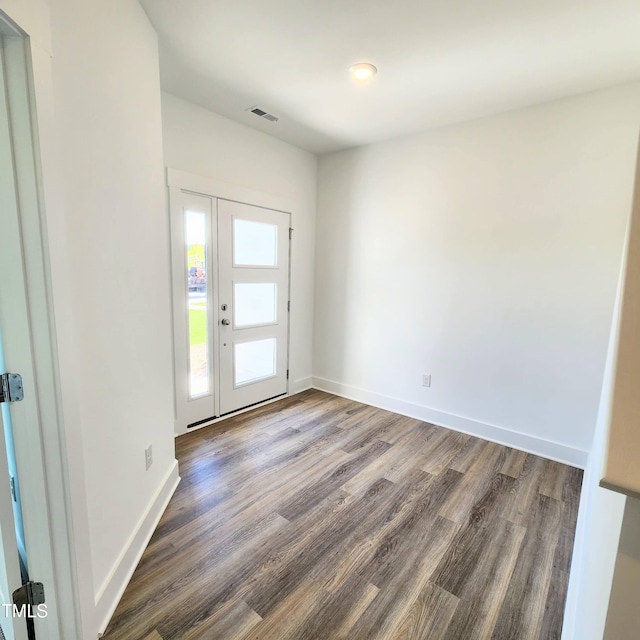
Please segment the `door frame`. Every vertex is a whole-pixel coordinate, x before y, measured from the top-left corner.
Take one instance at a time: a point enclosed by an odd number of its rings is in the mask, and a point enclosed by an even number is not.
[[[22,494],[26,544],[31,580],[44,582],[48,616],[34,620],[37,638],[82,637],[80,609],[81,598],[77,577],[79,551],[75,544],[71,504],[72,485],[68,477],[69,464],[64,429],[45,211],[43,164],[47,170],[46,175],[53,172],[54,154],[52,147],[52,97],[49,40],[50,34],[28,7],[18,4],[16,17],[27,21],[19,24],[0,10],[0,22],[5,40],[5,60],[8,90],[9,126],[12,133],[16,192],[19,202],[17,215],[21,231],[21,246],[15,246],[15,259],[21,261],[26,284],[23,301],[9,307],[8,315],[23,316],[26,306],[28,349],[12,352],[9,346],[12,334],[3,328],[7,366],[24,377],[26,398],[12,414],[20,486]]]
[[[171,233],[171,264],[173,336],[174,412],[175,432],[176,436],[191,432],[219,421],[291,395],[291,380],[287,379],[287,389],[285,394],[275,399],[270,399],[225,415],[221,417],[216,417],[188,429],[181,419],[184,412],[180,405],[188,400],[179,395],[179,381],[186,378],[188,372],[183,352],[185,346],[178,343],[178,332],[185,332],[185,317],[183,301],[177,299],[175,293],[180,287],[178,266],[175,261],[183,247],[176,242],[177,234],[174,226],[181,216],[181,193],[185,192],[214,199],[222,199],[290,214],[290,227],[294,228],[294,213],[291,199],[284,197],[201,176],[185,171],[167,167],[167,181],[169,205],[169,221]],[[287,369],[290,370],[291,326],[291,316],[289,316],[287,331]],[[289,251],[288,301],[291,299],[292,260],[290,239]],[[216,408],[219,408],[219,395],[216,391]],[[216,378],[215,385],[220,384]]]

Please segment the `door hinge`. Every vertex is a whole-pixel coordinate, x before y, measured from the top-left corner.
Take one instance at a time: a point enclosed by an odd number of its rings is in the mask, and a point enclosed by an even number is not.
[[[286,374],[286,378],[288,381],[289,377],[289,371],[287,368]]]
[[[0,375],[0,403],[5,402],[15,402],[23,400],[24,395],[23,390],[22,377],[18,374],[5,373],[5,374]]]
[[[293,228],[289,228],[289,240],[293,239],[292,238]]]
[[[17,502],[16,486],[15,482],[15,478],[12,476],[10,476],[10,488],[12,497],[14,502]]]
[[[289,301],[288,300],[287,307],[288,312],[290,312],[291,308],[291,302]]]
[[[13,603],[18,606],[30,605],[35,606],[45,603],[45,596],[44,587],[42,583],[30,581],[23,585],[18,589],[14,591],[12,595]]]

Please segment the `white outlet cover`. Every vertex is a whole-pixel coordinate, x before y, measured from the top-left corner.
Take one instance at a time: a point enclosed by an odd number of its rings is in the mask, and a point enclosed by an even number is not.
[[[422,385],[425,387],[430,387],[431,385],[431,375],[429,374],[424,374],[422,378]]]

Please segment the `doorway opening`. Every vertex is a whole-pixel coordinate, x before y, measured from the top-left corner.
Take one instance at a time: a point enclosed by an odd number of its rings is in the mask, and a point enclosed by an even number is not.
[[[10,17],[0,11],[0,271],[2,278],[0,289],[0,323],[2,341],[0,429],[4,446],[0,448],[0,636],[12,640],[54,637],[79,637],[77,630],[80,626],[77,585],[73,565],[74,548],[67,475],[67,462],[64,458],[62,420],[45,218],[38,115],[48,116],[48,59],[44,50]],[[36,104],[36,94],[44,98]]]
[[[288,393],[291,216],[288,212],[183,189],[171,191],[171,215],[174,325],[176,414],[178,432],[203,425],[215,419]]]

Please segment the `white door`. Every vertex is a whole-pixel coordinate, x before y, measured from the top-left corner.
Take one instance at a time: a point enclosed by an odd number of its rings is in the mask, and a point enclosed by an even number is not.
[[[14,353],[20,345],[27,326],[24,294],[24,273],[22,268],[21,241],[11,139],[7,107],[7,98],[4,74],[4,43],[0,35],[0,271],[3,275],[3,281],[0,285],[0,329],[5,329],[5,335],[11,337]],[[12,618],[12,593],[23,584],[19,564],[18,545],[7,450],[4,435],[10,444],[13,439],[10,420],[11,416],[8,403],[2,401],[0,408],[0,626],[6,639],[27,640],[26,618]],[[5,373],[5,354],[0,333],[0,374]],[[14,484],[18,480],[14,474]]]
[[[204,424],[220,416],[287,393],[290,214],[206,195],[176,190],[171,193],[171,218],[174,304],[176,403],[178,431]]]
[[[289,240],[290,214],[220,199],[218,205],[219,310],[220,411],[222,415],[283,394],[287,392],[289,268]]]

